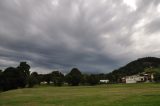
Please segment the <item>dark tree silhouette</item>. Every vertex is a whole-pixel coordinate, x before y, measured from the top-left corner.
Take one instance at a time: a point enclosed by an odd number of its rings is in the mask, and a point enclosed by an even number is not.
[[[64,76],[61,72],[57,71],[54,71],[51,73],[53,78],[52,80],[54,83],[54,85],[58,86],[62,86],[64,82]]]
[[[88,78],[88,83],[91,85],[95,85],[99,83],[99,80],[98,75],[91,74]]]
[[[19,72],[20,76],[19,74],[19,86],[23,88],[28,84],[28,79],[30,75],[30,70],[29,72],[30,66],[25,62],[21,62],[19,66],[17,68]]]
[[[81,83],[83,85],[88,85],[88,79],[89,75],[87,74],[82,74]]]
[[[47,74],[44,74],[43,77],[43,81],[46,81],[48,85],[49,85],[53,78],[51,73]]]
[[[67,81],[69,85],[76,86],[78,86],[81,80],[82,76],[81,72],[76,68],[73,68],[70,73],[69,72],[66,76],[66,81]]]
[[[0,91],[1,91],[3,87],[2,83],[3,85],[3,77],[2,79],[3,75],[2,76],[3,73],[1,69],[0,71]]]
[[[13,89],[17,89],[19,87],[24,88],[28,83],[29,72],[30,66],[25,62],[21,62],[19,66],[17,68],[11,67],[5,69],[3,73],[1,70],[0,75],[0,81],[1,89],[5,91],[8,90]]]
[[[16,68],[10,67],[6,69],[5,70],[3,73],[3,77],[2,75],[3,79],[3,81],[2,86],[3,84],[3,89],[4,91],[12,89],[17,89],[19,85],[19,80],[20,82],[19,77],[19,72]]]
[[[40,84],[39,77],[38,78],[38,73],[36,72],[32,72],[28,79],[28,87],[30,87],[30,88],[37,84]]]

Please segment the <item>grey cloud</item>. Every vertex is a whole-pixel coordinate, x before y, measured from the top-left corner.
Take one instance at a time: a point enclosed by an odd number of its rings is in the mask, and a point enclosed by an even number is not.
[[[148,13],[151,5],[157,6],[160,1],[154,0],[145,0],[147,1],[139,0],[137,2],[137,11],[130,11],[129,7],[123,1],[115,0],[104,0],[100,1],[94,0],[52,0],[16,0],[12,1],[8,0],[2,0],[0,3],[0,62],[1,66],[5,67],[4,60],[7,68],[8,65],[14,65],[23,60],[29,61],[34,71],[44,72],[58,68],[64,72],[68,71],[71,67],[76,67],[80,68],[83,72],[104,72],[106,73],[120,66],[125,64],[130,61],[142,56],[150,55],[151,52],[145,51],[137,51],[137,46],[140,47],[138,38],[133,39],[135,33],[141,32],[133,27],[142,19],[147,17],[152,21],[148,24],[143,26],[146,32],[142,33],[144,34],[148,31],[152,32],[152,35],[155,32],[159,32],[158,29],[159,24],[158,17],[156,20],[154,17],[148,16],[152,13]],[[157,56],[157,49],[155,45],[160,43],[156,43],[154,46],[150,44],[150,49],[156,52],[152,52],[153,56]],[[156,9],[157,8],[152,8],[151,12]]]
[[[160,18],[156,19],[152,21],[147,25],[146,26],[146,33],[151,34],[149,33],[153,34],[151,33],[155,33],[159,32],[160,24]]]

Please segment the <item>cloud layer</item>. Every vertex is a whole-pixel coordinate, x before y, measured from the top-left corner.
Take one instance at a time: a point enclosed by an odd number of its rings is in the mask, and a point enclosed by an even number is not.
[[[160,56],[160,38],[160,1],[158,0],[1,0],[0,3],[0,67],[3,68],[17,65],[21,61],[28,61],[32,67],[31,71],[36,71],[43,73],[51,71],[58,68],[64,72],[69,71],[73,67],[77,67],[84,72],[104,72],[106,73],[111,71],[126,63],[139,57],[150,56]]]

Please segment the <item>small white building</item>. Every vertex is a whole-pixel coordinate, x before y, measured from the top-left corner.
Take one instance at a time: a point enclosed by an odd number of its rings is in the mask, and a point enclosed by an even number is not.
[[[42,82],[39,83],[41,84],[47,84],[47,82],[46,81],[42,81]],[[51,81],[48,83],[52,84],[55,82]]]
[[[109,83],[109,80],[100,80],[100,83]]]
[[[41,84],[47,84],[47,82],[45,81],[41,82],[39,83]]]

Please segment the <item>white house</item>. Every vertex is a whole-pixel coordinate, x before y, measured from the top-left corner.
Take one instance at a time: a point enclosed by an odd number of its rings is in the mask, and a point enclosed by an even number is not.
[[[145,76],[135,75],[131,75],[133,76],[126,76],[125,79],[125,83],[131,83],[144,82],[145,80]]]
[[[47,84],[47,82],[45,81],[41,82],[39,83],[41,84]]]
[[[131,83],[144,82],[154,82],[154,77],[153,73],[146,73],[144,72],[139,74],[128,76],[126,76],[122,78],[121,77],[122,83]]]
[[[100,83],[108,83],[110,81],[108,80],[100,80]]]

